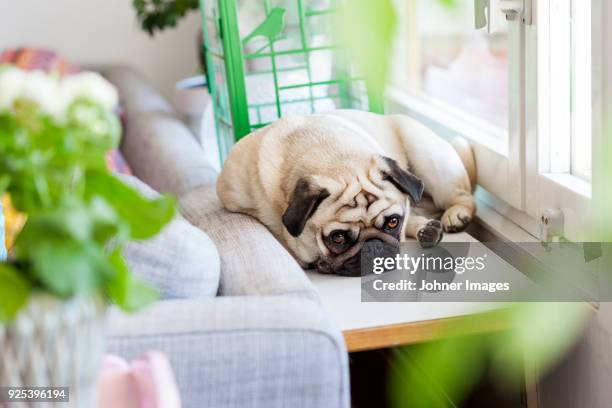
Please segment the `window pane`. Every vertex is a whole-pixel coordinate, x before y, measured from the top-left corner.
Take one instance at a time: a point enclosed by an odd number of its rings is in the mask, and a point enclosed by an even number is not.
[[[572,0],[571,13],[572,23],[571,27],[572,31],[571,45],[572,49],[572,96],[571,100],[572,108],[572,116],[571,173],[586,180],[591,180],[591,154],[592,132],[592,98],[591,71],[592,67],[591,48],[591,2],[587,0]]]
[[[451,109],[457,109],[464,113],[469,113],[503,129],[508,129],[508,37],[507,26],[504,16],[500,13],[496,19],[497,31],[491,35],[485,30],[475,30],[474,25],[474,0],[458,0],[454,2],[447,2],[427,0],[405,0],[409,3],[408,10],[408,34],[409,40],[407,46],[408,84],[411,90],[443,103]]]
[[[591,31],[591,0],[550,0],[549,5],[549,33],[540,45],[540,49],[549,53],[546,69],[540,72],[540,81],[549,80],[548,88],[549,96],[545,94],[540,96],[549,106],[549,130],[542,133],[541,137],[548,135],[549,141],[550,167],[543,172],[560,173],[569,173],[590,182],[591,175],[592,107],[592,84]]]

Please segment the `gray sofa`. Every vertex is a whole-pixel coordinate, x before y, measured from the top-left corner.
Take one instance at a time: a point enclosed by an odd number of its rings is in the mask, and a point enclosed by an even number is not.
[[[163,300],[136,315],[126,315],[114,309],[110,312],[107,350],[130,359],[148,350],[160,350],[168,355],[176,375],[184,407],[308,407],[325,408],[349,406],[348,357],[341,334],[328,319],[320,303],[318,293],[295,261],[261,224],[247,216],[225,212],[219,203],[214,188],[216,173],[206,162],[201,149],[187,128],[179,121],[170,105],[136,72],[124,67],[108,67],[100,71],[119,88],[126,115],[126,128],[121,149],[136,176],[158,191],[171,193],[179,198],[182,214],[189,222],[205,231],[217,246],[221,263],[220,285],[216,298]]]

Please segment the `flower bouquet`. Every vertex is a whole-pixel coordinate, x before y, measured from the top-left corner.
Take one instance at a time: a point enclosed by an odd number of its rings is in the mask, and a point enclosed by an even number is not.
[[[10,66],[2,66],[0,70],[0,195],[10,199],[11,206],[25,221],[16,236],[8,258],[0,264],[0,348],[3,352],[3,363],[0,367],[0,384],[10,386],[71,386],[70,402],[87,407],[95,395],[93,388],[103,344],[103,318],[107,303],[114,303],[126,311],[134,311],[158,298],[155,290],[130,274],[121,254],[122,245],[129,240],[142,240],[154,236],[172,217],[175,211],[174,201],[166,197],[150,201],[114,177],[106,167],[105,152],[117,146],[120,135],[119,121],[113,112],[118,100],[115,88],[96,73],[88,72],[61,78],[38,71],[26,72]]]

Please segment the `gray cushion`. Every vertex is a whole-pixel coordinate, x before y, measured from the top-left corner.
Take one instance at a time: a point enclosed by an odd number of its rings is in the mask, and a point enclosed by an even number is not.
[[[126,119],[121,148],[123,154],[136,176],[158,191],[171,193],[179,196],[198,186],[209,186],[215,183],[217,172],[207,161],[203,151],[193,135],[164,98],[140,73],[125,67],[118,66],[103,68],[102,73],[118,88]]]
[[[157,236],[149,240],[140,242],[131,242],[126,245],[123,252],[124,257],[135,275],[147,281],[160,290],[164,299],[175,298],[203,298],[216,296],[218,290],[220,271],[220,265],[219,256],[215,245],[205,233],[177,215]],[[140,191],[144,195],[152,198],[160,195],[135,177],[119,175],[123,181]]]
[[[204,300],[176,300],[160,302],[136,314],[123,314],[114,307],[109,316],[107,351],[129,359],[141,355],[144,350],[157,350],[166,354],[170,360],[180,389],[183,408],[213,407],[218,408],[349,408],[349,385],[348,358],[343,337],[320,305],[307,299],[289,296],[227,296]]]
[[[181,209],[186,219],[207,233],[217,246],[221,261],[221,277],[219,294],[228,295],[278,295],[289,294],[307,297],[315,300],[319,299],[317,291],[295,260],[264,226],[252,217],[242,214],[229,212],[223,208],[218,198],[214,187],[207,187],[193,190],[180,198]]]

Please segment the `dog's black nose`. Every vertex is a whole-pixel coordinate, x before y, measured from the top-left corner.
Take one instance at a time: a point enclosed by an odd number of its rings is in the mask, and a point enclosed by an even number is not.
[[[363,255],[363,253],[373,253],[379,256],[386,256],[384,255],[394,256],[398,251],[399,245],[394,245],[377,238],[367,239],[361,251]]]
[[[376,260],[383,258],[394,258],[399,252],[399,245],[394,245],[377,238],[373,238],[366,241],[361,251],[361,262],[360,260],[361,275],[372,273]]]
[[[365,246],[369,246],[367,245],[374,246],[372,247],[376,250],[380,250],[385,243],[380,239],[378,238],[372,238],[365,241]]]
[[[390,257],[394,258],[399,252],[399,246],[387,243],[380,239],[374,238],[365,241],[365,242],[361,250],[354,256],[346,261],[338,271],[335,273],[342,276],[362,276],[372,273],[374,264],[376,258],[383,258]]]

